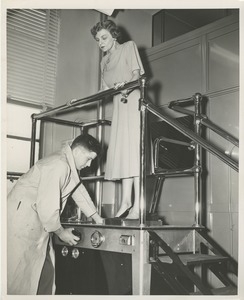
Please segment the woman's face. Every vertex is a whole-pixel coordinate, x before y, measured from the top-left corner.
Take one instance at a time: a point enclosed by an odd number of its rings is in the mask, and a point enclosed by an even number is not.
[[[105,29],[102,29],[96,34],[95,39],[97,42],[99,47],[103,52],[107,52],[107,51],[111,50],[114,45],[114,39],[109,31]]]

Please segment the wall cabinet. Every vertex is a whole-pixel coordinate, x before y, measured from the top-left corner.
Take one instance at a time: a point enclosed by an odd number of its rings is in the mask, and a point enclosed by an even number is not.
[[[211,121],[237,138],[239,134],[239,22],[238,15],[232,15],[168,41],[148,49],[144,60],[149,78],[150,96],[152,102],[174,116],[179,117],[178,113],[171,113],[166,104],[173,100],[188,98],[198,92],[204,95],[206,99],[205,113]],[[204,183],[203,203],[205,212],[205,218],[204,223],[215,240],[231,255],[236,259],[238,258],[238,221],[238,174],[229,167],[210,154],[206,153],[203,179]],[[193,178],[170,178],[165,181],[159,205],[159,214],[164,216],[167,224],[188,225],[193,220],[194,192]],[[238,149],[211,131],[206,130],[206,139],[211,141],[219,148],[232,155],[238,156]]]

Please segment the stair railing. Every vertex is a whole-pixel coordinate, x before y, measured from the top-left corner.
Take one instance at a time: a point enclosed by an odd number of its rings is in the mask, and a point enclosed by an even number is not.
[[[206,150],[218,158],[233,169],[238,172],[239,170],[238,162],[227,155],[210,142],[201,137],[201,125],[204,125],[213,130],[227,140],[231,142],[236,146],[240,146],[238,140],[214,124],[201,114],[202,96],[200,93],[196,93],[193,97],[171,102],[169,107],[182,113],[187,114],[194,115],[194,125],[195,129],[194,132],[190,129],[183,125],[178,121],[167,114],[151,103],[145,100],[145,97],[141,97],[140,105],[141,115],[141,163],[140,182],[141,188],[140,205],[141,209],[140,214],[140,224],[145,226],[145,191],[144,189],[146,177],[146,161],[145,157],[146,145],[146,138],[145,134],[147,125],[147,113],[149,112],[160,119],[170,125],[184,135],[189,138],[194,142],[195,150],[194,168],[187,170],[173,170],[168,173],[177,175],[179,174],[183,175],[192,171],[194,171],[194,187],[195,209],[195,222],[194,226],[201,226],[202,209],[201,188],[202,184],[201,179],[201,173],[202,169],[201,162],[201,152],[202,148]],[[194,102],[195,111],[191,111],[179,106],[182,104]]]

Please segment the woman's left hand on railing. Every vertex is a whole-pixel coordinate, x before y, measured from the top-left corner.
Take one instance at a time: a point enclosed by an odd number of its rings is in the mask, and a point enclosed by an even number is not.
[[[122,82],[114,83],[114,89],[116,90],[124,86],[127,82],[125,81]]]

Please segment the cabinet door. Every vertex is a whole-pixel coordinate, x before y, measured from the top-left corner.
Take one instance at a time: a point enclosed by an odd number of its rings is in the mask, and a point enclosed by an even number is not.
[[[68,253],[65,257],[61,253],[63,246],[55,246],[56,262],[56,266],[55,264],[56,272],[56,295],[65,295],[69,294],[78,295],[102,295],[107,294],[107,284],[105,279],[104,272],[100,257],[99,251],[94,250],[71,247],[67,247]],[[76,258],[72,257],[72,252],[74,249],[78,249],[80,255]]]

